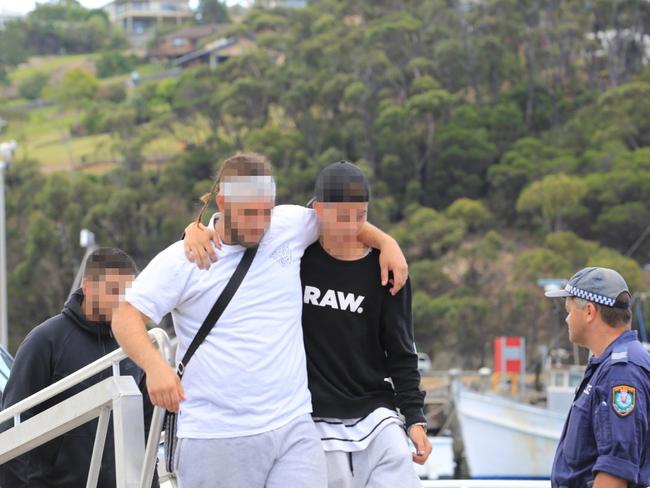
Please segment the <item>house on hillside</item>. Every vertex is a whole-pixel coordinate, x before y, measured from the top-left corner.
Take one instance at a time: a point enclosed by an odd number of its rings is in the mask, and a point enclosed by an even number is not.
[[[125,31],[129,43],[134,47],[144,47],[153,34],[156,28],[171,25],[179,25],[189,22],[193,19],[193,13],[190,8],[188,0],[114,0],[103,7],[113,25]]]
[[[307,6],[307,0],[256,0],[255,4],[263,8],[267,8],[271,9],[276,8],[303,8]]]
[[[201,64],[207,64],[211,69],[215,69],[218,65],[233,57],[239,56],[257,48],[255,41],[249,37],[238,37],[236,38],[222,38],[207,44],[203,47],[178,58],[173,61],[173,65],[185,68]]]
[[[150,48],[148,52],[149,57],[156,59],[170,61],[190,53],[198,49],[201,40],[218,33],[228,27],[228,24],[211,24],[207,25],[188,27],[161,37],[155,47]]]

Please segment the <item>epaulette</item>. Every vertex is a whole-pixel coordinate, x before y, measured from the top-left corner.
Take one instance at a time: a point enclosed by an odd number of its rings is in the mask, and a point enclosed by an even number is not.
[[[628,363],[628,347],[627,343],[615,346],[610,357],[610,361],[612,364],[621,363]]]

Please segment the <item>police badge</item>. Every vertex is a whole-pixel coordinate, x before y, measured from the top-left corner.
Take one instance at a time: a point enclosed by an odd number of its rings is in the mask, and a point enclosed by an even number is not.
[[[625,385],[619,385],[612,388],[612,406],[614,410],[618,415],[623,417],[628,415],[635,409],[636,389],[633,387]]]

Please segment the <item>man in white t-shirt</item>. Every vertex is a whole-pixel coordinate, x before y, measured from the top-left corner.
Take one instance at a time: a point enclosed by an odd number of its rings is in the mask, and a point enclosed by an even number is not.
[[[303,207],[286,205],[275,207],[275,186],[270,165],[263,156],[249,153],[236,155],[225,161],[206,204],[219,186],[216,202],[223,216],[215,228],[221,242],[217,262],[206,271],[187,261],[182,242],[177,242],[156,256],[138,277],[126,294],[125,301],[114,317],[113,330],[119,342],[133,360],[145,370],[151,403],[179,412],[176,460],[179,480],[182,487],[253,488],[317,488],[326,486],[325,462],[317,433],[311,419],[311,400],[307,385],[306,365],[301,326],[302,297],[300,279],[300,260],[306,247],[317,239],[318,229],[314,211]],[[177,359],[182,357],[217,298],[231,277],[246,248],[256,244],[258,251],[248,272],[227,308],[185,369],[183,384],[149,341],[145,326],[147,319],[157,323],[171,311],[179,341]],[[369,225],[363,234],[368,244],[386,250],[393,268],[403,267],[403,257],[395,242]]]

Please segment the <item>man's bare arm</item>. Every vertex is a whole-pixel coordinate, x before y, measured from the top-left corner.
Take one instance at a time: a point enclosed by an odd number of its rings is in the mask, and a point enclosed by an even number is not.
[[[368,246],[376,248],[381,251],[380,256],[381,280],[383,287],[388,283],[389,270],[393,272],[393,281],[390,293],[394,296],[405,284],[408,277],[408,265],[406,259],[399,246],[396,240],[370,223],[366,221],[359,234],[359,240]]]
[[[396,240],[370,223],[365,223],[358,237],[365,245],[381,250],[380,256],[381,282],[384,287],[388,282],[389,271],[393,272],[393,280],[390,292],[394,295],[404,286],[408,277],[408,264]],[[217,260],[210,242],[219,242],[214,230],[193,222],[186,227],[184,235],[184,244],[185,254],[189,261],[195,262],[200,269],[209,269],[211,263]]]
[[[598,472],[596,476],[594,481],[593,488],[628,488],[628,481],[614,476],[604,472]]]
[[[151,402],[155,405],[163,407],[170,411],[178,412],[180,400],[185,399],[184,392],[180,380],[174,370],[168,364],[152,343],[147,333],[146,326],[147,317],[129,303],[123,302],[115,312],[112,321],[112,329],[119,344],[133,361],[145,371],[147,379],[147,387]]]
[[[219,237],[213,228],[207,227],[200,223],[192,222],[185,229],[183,235],[185,256],[190,262],[194,262],[200,269],[209,269],[212,263],[216,262],[217,257],[212,246],[212,242],[218,247],[220,247]]]

